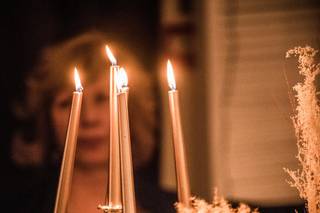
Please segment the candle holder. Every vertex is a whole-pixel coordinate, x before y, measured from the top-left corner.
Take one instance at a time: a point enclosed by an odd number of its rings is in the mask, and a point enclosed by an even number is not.
[[[122,213],[123,211],[123,209],[121,205],[112,206],[108,205],[98,205],[98,209],[99,209],[106,213]]]

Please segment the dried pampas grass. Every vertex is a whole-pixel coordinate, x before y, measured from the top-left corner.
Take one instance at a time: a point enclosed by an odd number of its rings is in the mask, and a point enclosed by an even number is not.
[[[307,208],[310,213],[315,213],[320,211],[320,112],[319,103],[317,96],[316,78],[319,77],[320,68],[320,64],[315,62],[315,57],[318,51],[308,46],[304,47],[297,47],[288,51],[286,57],[294,56],[298,56],[298,64],[299,74],[303,76],[303,82],[298,83],[292,88],[296,93],[295,97],[297,105],[295,114],[291,117],[295,128],[295,132],[297,139],[298,154],[297,157],[302,168],[301,170],[292,171],[288,169],[284,169],[290,176],[292,180],[288,183],[293,187],[297,188],[301,198],[307,200]]]
[[[215,189],[213,200],[212,204],[208,203],[204,200],[193,197],[191,200],[191,207],[184,207],[183,204],[179,203],[176,204],[176,208],[178,213],[258,213],[257,209],[253,210],[247,205],[242,203],[241,202],[237,208],[233,208],[229,202],[225,199],[222,197],[218,195],[217,189]]]

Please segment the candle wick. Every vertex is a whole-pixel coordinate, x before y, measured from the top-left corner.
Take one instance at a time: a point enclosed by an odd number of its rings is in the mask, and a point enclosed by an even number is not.
[[[171,91],[175,91],[176,89],[177,88],[173,85],[170,85],[169,87]]]
[[[82,92],[83,91],[83,87],[81,86],[77,88],[76,91],[78,92]]]

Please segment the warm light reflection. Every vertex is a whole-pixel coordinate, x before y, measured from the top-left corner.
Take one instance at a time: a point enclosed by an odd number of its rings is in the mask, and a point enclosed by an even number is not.
[[[167,65],[167,78],[168,84],[171,90],[175,90],[176,88],[176,84],[174,74],[172,65],[170,61],[171,60],[168,60]]]
[[[76,67],[74,69],[74,75],[75,85],[76,91],[82,91],[83,89],[83,87],[82,87],[78,71]]]
[[[124,86],[125,88],[128,84],[128,78],[126,72],[126,70],[125,69],[121,67],[119,71],[116,74],[116,79],[117,87],[120,91]]]
[[[117,60],[116,59],[112,53],[109,47],[108,46],[107,44],[106,47],[106,52],[109,59],[112,64],[112,65],[116,65],[117,64]]]

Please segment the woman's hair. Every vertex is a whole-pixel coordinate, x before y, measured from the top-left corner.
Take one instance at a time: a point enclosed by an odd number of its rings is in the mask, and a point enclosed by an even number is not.
[[[104,76],[109,83],[109,61],[106,56],[105,49],[106,43],[110,46],[120,65],[125,67],[128,73],[130,90],[129,101],[130,126],[132,135],[131,136],[133,143],[133,157],[135,165],[140,167],[146,165],[151,159],[155,149],[155,134],[157,127],[156,117],[155,90],[155,85],[152,81],[153,79],[150,74],[146,72],[134,56],[128,53],[128,50],[113,43],[108,42],[104,34],[97,32],[89,32],[60,43],[44,50],[38,62],[26,81],[26,93],[24,103],[16,111],[19,119],[32,121],[33,127],[25,126],[30,139],[35,143],[26,143],[20,138],[13,142],[13,157],[16,162],[23,165],[51,163],[56,160],[56,143],[53,128],[51,125],[51,117],[50,112],[53,99],[60,90],[64,90],[70,88],[70,94],[74,89],[74,83],[72,79],[73,74],[73,70],[75,66],[80,70],[81,80],[85,82],[93,82],[99,77]],[[36,147],[37,151],[23,147],[24,146]],[[37,153],[21,154],[21,150],[24,152],[28,151]],[[25,159],[18,159],[22,156],[30,156]],[[35,159],[34,154],[43,156]]]

